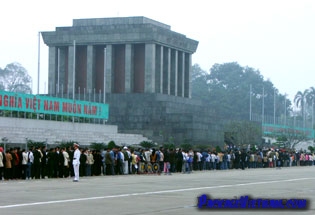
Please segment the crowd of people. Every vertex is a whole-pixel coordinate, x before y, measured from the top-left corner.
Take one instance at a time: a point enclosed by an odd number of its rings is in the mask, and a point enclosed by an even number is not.
[[[189,173],[193,171],[222,170],[235,169],[258,168],[276,168],[296,166],[310,166],[315,165],[315,154],[299,151],[287,151],[271,148],[252,151],[245,149],[237,149],[235,148],[220,152],[209,150],[183,150],[179,148],[173,149],[169,149],[161,147],[157,149],[153,148],[149,149],[137,149],[125,147],[115,147],[102,150],[91,150],[87,148],[79,148],[78,143],[71,147],[67,148],[59,147],[51,148],[48,150],[44,147],[32,147],[27,150],[18,147],[5,150],[0,146],[0,180],[33,179],[58,178],[67,178],[74,177],[74,181],[78,181],[79,177],[91,176],[110,175],[145,174],[151,173],[156,174]]]

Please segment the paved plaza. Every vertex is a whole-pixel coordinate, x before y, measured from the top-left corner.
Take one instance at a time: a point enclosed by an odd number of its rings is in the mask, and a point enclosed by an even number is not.
[[[84,177],[76,184],[70,179],[57,179],[4,181],[0,181],[0,214],[7,215],[27,214],[54,215],[73,214],[77,215],[98,214],[128,215],[157,214],[187,215],[198,214],[279,214],[315,214],[315,166],[295,167],[277,169],[273,168],[237,170],[196,172],[189,174],[178,173],[171,175],[135,175],[113,176]],[[211,198],[234,199],[248,194],[251,198],[287,199],[292,198],[307,199],[309,207],[305,210],[250,210],[246,209],[230,210],[200,210],[196,207],[197,199],[202,194],[208,194]]]

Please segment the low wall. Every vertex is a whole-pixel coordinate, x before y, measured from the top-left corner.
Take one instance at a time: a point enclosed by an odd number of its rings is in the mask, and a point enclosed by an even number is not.
[[[107,143],[112,140],[117,144],[124,145],[129,145],[138,144],[143,141],[147,141],[149,139],[137,134],[120,134],[116,125],[93,124],[64,122],[41,120],[27,119],[4,117],[0,117],[0,138],[6,137],[8,139],[8,143],[26,143],[27,139],[38,142],[45,142],[48,144],[55,144],[60,142],[77,141],[83,145],[88,145],[93,142],[103,143]]]

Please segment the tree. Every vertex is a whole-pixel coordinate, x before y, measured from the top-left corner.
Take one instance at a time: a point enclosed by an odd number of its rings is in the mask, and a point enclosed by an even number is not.
[[[32,93],[31,85],[32,81],[32,79],[25,68],[20,64],[18,63],[11,63],[6,66],[3,70],[0,67],[0,90],[4,90],[13,92],[28,93]]]
[[[298,91],[294,98],[294,102],[296,105],[296,106],[301,108],[302,116],[304,115],[304,108],[305,106],[308,93],[308,92],[307,88],[306,90],[303,91],[305,92]]]
[[[198,144],[200,145],[196,145],[195,148],[201,152],[206,151],[209,149],[209,146],[204,144]]]
[[[315,147],[313,146],[309,146],[308,149],[311,153],[314,153],[315,151]]]
[[[269,80],[265,81],[259,70],[256,70],[248,66],[244,67],[233,61],[232,63],[216,64],[210,69],[210,74],[207,81],[210,91],[209,99],[213,108],[216,110],[216,113],[220,114],[222,118],[249,120],[250,104],[252,112],[261,117],[263,101],[265,103],[264,107],[265,115],[274,115],[274,92],[277,91],[273,85]],[[278,117],[280,116],[284,109],[283,108],[276,111]]]
[[[215,148],[215,152],[219,153],[223,151],[222,150],[221,147],[217,145]]]
[[[305,111],[306,106],[307,102],[306,104],[307,100],[308,90],[309,89],[304,90],[304,92],[298,91],[294,98],[294,102],[298,108],[299,106],[301,111],[301,116],[303,120],[303,124],[305,125],[306,116],[304,115],[306,114]]]
[[[112,139],[107,145],[109,149],[112,149],[116,147],[116,144]]]
[[[301,142],[306,141],[308,140],[306,134],[305,136],[304,132],[300,132],[294,129],[288,129],[286,133],[284,135],[287,140],[287,145],[286,143],[285,147],[293,149],[297,146],[296,145],[300,143]]]
[[[226,123],[225,130],[227,135],[229,139],[233,139],[233,145],[235,144],[239,145],[244,148],[251,144],[252,145],[257,145],[261,143],[261,139],[262,133],[260,124],[248,121],[232,121],[227,124]]]
[[[167,142],[163,144],[163,148],[168,149],[174,149],[175,147],[176,146],[172,143],[169,143]]]
[[[276,143],[273,144],[276,144],[278,147],[283,148],[290,148],[290,143],[288,141],[287,136],[282,134],[283,135],[281,135],[277,137],[276,138]]]
[[[315,101],[315,87],[311,87],[307,90],[306,101],[308,105],[313,105]]]
[[[315,101],[315,87],[310,87],[310,90],[309,88],[308,93],[306,97],[307,104],[311,107],[311,111],[312,123],[314,123],[314,117]],[[314,124],[312,124],[312,128],[314,128]]]
[[[198,64],[194,64],[192,68],[192,98],[196,98],[204,101],[208,101],[209,93],[209,87],[207,81],[208,72],[202,70]]]
[[[153,147],[156,145],[151,141],[142,141],[140,144],[140,146],[144,148],[148,148],[148,149]]]
[[[101,151],[105,149],[103,148],[106,148],[107,147],[105,143],[98,143],[94,142],[90,144],[90,148],[92,149]]]
[[[60,142],[58,146],[61,148],[67,148],[68,150],[69,147],[73,147],[73,144],[78,142],[76,141],[71,140],[69,141],[64,141]]]
[[[46,142],[45,141],[41,142],[37,142],[32,140],[27,139],[27,144],[28,148],[36,147],[34,148],[39,147],[45,147],[46,146]]]
[[[189,143],[184,143],[179,146],[181,147],[183,151],[187,151],[193,148],[193,145]]]
[[[250,84],[246,84],[243,78],[243,69],[240,65],[235,62],[232,63],[218,64],[213,65],[208,76],[209,89],[209,101],[212,107],[216,113],[220,115],[224,118],[241,118],[248,117],[249,97],[248,99],[249,85]],[[244,114],[246,111],[246,117]]]
[[[305,131],[295,128],[287,128],[285,129],[284,129],[280,132],[275,132],[271,134],[267,135],[270,137],[276,139],[278,145],[281,147],[292,149],[293,149],[301,142],[308,141],[309,139],[309,138],[305,132]]]

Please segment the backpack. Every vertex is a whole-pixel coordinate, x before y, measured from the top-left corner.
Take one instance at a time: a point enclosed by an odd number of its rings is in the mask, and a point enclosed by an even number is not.
[[[203,151],[201,161],[205,161],[206,159],[209,155],[208,153],[204,152]]]
[[[124,156],[124,160],[126,161],[129,160],[129,156],[127,151],[123,152]]]
[[[188,163],[192,163],[193,159],[190,155],[187,160]]]

